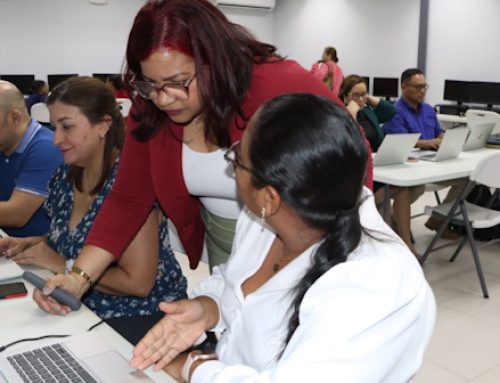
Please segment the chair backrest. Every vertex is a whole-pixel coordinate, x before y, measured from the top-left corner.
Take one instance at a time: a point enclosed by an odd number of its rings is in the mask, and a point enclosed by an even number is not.
[[[47,105],[43,102],[42,102],[34,104],[31,108],[30,113],[31,113],[31,117],[41,123],[49,123],[50,121],[50,116],[49,111]]]
[[[130,108],[131,108],[132,102],[129,98],[116,98],[116,100],[120,108],[122,115],[124,118],[128,116]]]
[[[483,185],[493,188],[500,188],[500,153],[496,153],[492,155],[484,158],[478,163],[473,171],[470,176],[471,180]]]
[[[492,132],[493,133],[500,133],[500,114],[492,111],[488,111],[476,109],[467,109],[465,116],[467,120],[467,124],[470,126],[474,126],[480,123],[497,122]]]

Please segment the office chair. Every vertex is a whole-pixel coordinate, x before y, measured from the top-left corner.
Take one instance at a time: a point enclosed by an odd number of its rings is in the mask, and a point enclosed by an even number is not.
[[[49,111],[47,105],[43,102],[42,102],[34,104],[31,108],[30,113],[31,113],[31,117],[36,120],[42,124],[49,124],[50,122],[50,116]]]
[[[489,296],[473,233],[474,229],[490,228],[500,224],[500,212],[490,208],[494,200],[499,194],[498,190],[500,187],[500,173],[498,169],[500,166],[500,153],[496,153],[480,161],[469,177],[469,181],[459,197],[456,201],[439,205],[436,207],[426,207],[426,214],[444,221],[437,232],[419,262],[423,265],[425,261],[431,252],[437,250],[434,246],[449,223],[465,228],[466,236],[461,239],[449,262],[454,261],[462,249],[466,242],[469,242],[484,297],[489,299]],[[477,206],[465,200],[467,196],[476,184],[484,185],[490,188],[497,189],[488,203],[487,207]],[[486,243],[481,247],[500,241],[500,238]]]
[[[496,122],[495,128],[493,129],[492,134],[500,133],[500,114],[492,111],[488,111],[475,109],[468,109],[465,114],[466,119],[469,126],[473,126],[479,123],[492,122]]]
[[[125,119],[128,116],[129,112],[130,109],[132,105],[132,101],[128,98],[117,98],[116,100],[118,105],[119,105],[122,115]]]

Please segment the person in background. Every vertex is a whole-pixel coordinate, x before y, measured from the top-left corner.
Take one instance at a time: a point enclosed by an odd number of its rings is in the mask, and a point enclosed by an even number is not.
[[[114,182],[124,138],[124,122],[112,93],[100,80],[88,77],[74,77],[57,86],[52,92],[47,101],[50,112],[51,122],[55,129],[54,141],[64,155],[65,164],[58,168],[49,184],[49,195],[44,206],[51,218],[49,234],[41,237],[16,238],[12,237],[0,239],[0,246],[12,260],[22,265],[34,265],[48,269],[55,273],[68,273],[77,272],[73,267],[74,260],[83,246],[85,239],[100,208]],[[186,297],[187,283],[170,247],[166,218],[159,209],[152,206],[145,221],[117,263],[110,265],[82,301],[93,311],[135,344],[153,324],[163,316],[157,305],[163,301],[171,301]]]
[[[387,134],[410,133],[420,133],[421,135],[416,144],[416,148],[437,150],[441,143],[444,133],[439,124],[436,113],[433,107],[424,101],[428,85],[424,73],[418,68],[405,69],[401,76],[401,82],[402,96],[395,104],[397,111],[396,115],[391,120],[384,124],[384,130]],[[452,202],[459,196],[468,179],[461,178],[461,179],[450,180],[436,183],[445,186],[451,186],[443,203]],[[410,187],[410,204],[415,201],[425,192],[425,185]],[[425,224],[426,227],[437,232],[442,222],[432,217],[431,216]],[[447,228],[442,235],[443,238],[452,239],[457,239],[458,235]]]
[[[30,84],[31,93],[26,100],[26,106],[29,113],[31,113],[31,108],[34,104],[42,102],[46,102],[49,92],[48,85],[44,81],[40,80],[35,80]]]
[[[10,235],[23,237],[46,234],[49,226],[49,218],[41,207],[48,194],[47,185],[54,172],[62,162],[62,156],[60,151],[53,143],[53,133],[48,129],[42,126],[36,121],[30,118],[23,95],[12,83],[0,80],[0,228]]]
[[[366,80],[358,75],[349,75],[343,80],[338,97],[343,101],[351,115],[363,128],[370,145],[373,152],[377,151],[384,138],[384,132],[381,124],[385,123],[393,118],[396,113],[396,109],[390,102],[368,94]],[[394,201],[394,208],[393,215],[397,228],[397,232],[410,249],[418,258],[419,254],[413,246],[411,232],[411,224],[410,193],[408,188],[390,187],[390,193],[391,197]],[[375,199],[377,204],[382,204],[384,197],[384,184],[378,182],[374,182],[374,187]],[[387,216],[390,224],[391,216],[389,213]]]
[[[155,369],[163,368],[179,381],[220,383],[225,382],[408,382],[419,368],[435,323],[435,300],[418,263],[406,246],[384,222],[376,209],[372,193],[362,186],[368,152],[358,126],[343,108],[322,97],[301,93],[279,97],[267,103],[252,118],[240,143],[235,143],[225,154],[234,167],[239,194],[246,207],[239,216],[232,255],[227,263],[215,269],[213,275],[196,287],[192,299],[161,305],[171,315],[155,326],[135,348],[131,365],[140,369],[155,363]],[[223,332],[213,355],[196,351],[180,354],[207,328]]]
[[[106,79],[106,83],[111,90],[115,98],[129,98],[129,94],[125,88],[121,75],[113,75],[115,76],[111,76]]]
[[[205,0],[147,1],[139,11],[134,21],[127,45],[127,73],[134,91],[134,105],[127,119],[127,135],[117,179],[92,228],[85,245],[75,263],[92,280],[96,280],[110,262],[117,260],[125,247],[146,217],[153,202],[157,200],[176,228],[192,269],[197,266],[205,242],[208,250],[209,263],[212,267],[226,261],[231,250],[236,220],[241,210],[234,179],[230,175],[223,156],[226,149],[241,138],[249,119],[261,104],[277,95],[299,92],[307,92],[326,96],[340,102],[324,85],[296,62],[284,59],[277,54],[274,46],[258,41],[241,26],[230,22],[220,10]],[[89,286],[86,278],[71,274],[52,277],[47,282],[45,293],[57,285],[80,298]],[[38,293],[35,298],[42,309],[55,313],[68,313],[69,307],[53,306],[53,301]],[[369,156],[365,183],[372,187],[372,167]],[[125,227],[116,225],[116,221],[128,223]]]
[[[339,58],[338,60],[336,48],[332,47],[326,47],[323,52],[322,59],[315,63],[311,68],[311,73],[316,77],[323,81],[332,92],[336,97],[339,93],[339,92],[344,76],[341,68],[338,64]]]

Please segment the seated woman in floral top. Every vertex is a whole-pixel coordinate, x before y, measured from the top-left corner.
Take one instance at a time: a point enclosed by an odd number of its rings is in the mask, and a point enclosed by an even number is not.
[[[55,173],[49,184],[49,195],[45,207],[51,219],[50,231],[46,237],[10,238],[1,240],[0,247],[7,250],[7,254],[19,264],[40,266],[56,273],[71,273],[73,261],[79,254],[95,217],[114,182],[124,138],[124,122],[113,95],[103,83],[96,79],[85,77],[78,77],[66,81],[53,90],[47,102],[50,112],[51,122],[55,129],[55,143],[63,153],[65,163]],[[83,302],[97,314],[134,343],[163,315],[157,305],[162,301],[171,301],[186,297],[187,283],[170,247],[167,220],[158,207],[153,207],[146,221],[119,261],[111,266],[84,297]],[[126,222],[116,222],[117,225],[126,225]]]

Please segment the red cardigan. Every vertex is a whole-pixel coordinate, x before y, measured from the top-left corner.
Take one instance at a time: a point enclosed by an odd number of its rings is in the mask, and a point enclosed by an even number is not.
[[[163,210],[173,222],[179,234],[180,239],[189,258],[191,268],[196,268],[202,253],[204,237],[204,227],[200,214],[201,205],[198,199],[189,194],[182,173],[182,143],[173,137],[166,125],[153,137],[146,142],[139,142],[129,133],[137,127],[137,123],[130,118],[128,122],[127,134],[115,184],[104,202],[87,238],[86,243],[100,247],[112,253],[117,260],[126,248],[144,222],[155,200],[158,200]],[[306,92],[326,96],[343,105],[322,83],[294,61],[286,60],[273,63],[255,65],[252,82],[242,106],[245,115],[250,116],[265,102],[281,94],[297,92]],[[231,143],[240,139],[247,124],[242,119],[236,118],[229,127]],[[370,152],[366,182],[367,187],[372,187],[372,166]],[[182,126],[172,124],[170,128],[176,137],[182,137]]]

